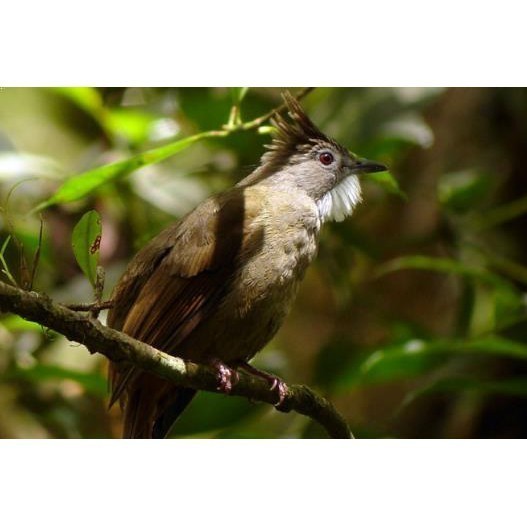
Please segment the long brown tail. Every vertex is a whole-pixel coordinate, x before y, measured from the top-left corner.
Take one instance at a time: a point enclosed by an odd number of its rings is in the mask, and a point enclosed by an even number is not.
[[[153,422],[155,418],[155,412],[157,405],[156,399],[150,396],[141,386],[136,389],[128,391],[127,399],[124,405],[124,415],[123,438],[136,439],[148,439],[152,437]]]
[[[190,403],[196,394],[196,390],[185,388],[178,388],[171,394],[172,396],[171,401],[159,415],[155,420],[152,432],[152,438],[157,439],[165,438],[176,421],[185,409]]]
[[[174,423],[191,401],[195,394],[196,390],[175,387],[170,383],[146,373],[142,373],[127,384],[124,395],[124,417],[123,438],[129,438],[160,439],[166,437]]]

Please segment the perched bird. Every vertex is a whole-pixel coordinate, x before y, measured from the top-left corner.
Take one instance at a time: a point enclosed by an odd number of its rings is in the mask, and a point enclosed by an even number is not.
[[[272,389],[284,390],[282,382],[249,366],[248,362],[277,332],[289,310],[308,266],[315,256],[321,227],[328,220],[340,221],[350,215],[361,200],[360,173],[386,171],[383,165],[357,157],[317,128],[292,96],[286,93],[284,97],[289,111],[289,120],[279,115],[272,120],[276,133],[258,168],[232,188],[207,199],[179,221],[168,227],[146,245],[133,259],[114,289],[108,325],[167,353],[199,363],[208,363],[216,367],[224,387],[228,392],[230,368],[244,367],[273,381]],[[119,399],[124,412],[124,438],[163,438],[196,393],[194,389],[183,388],[124,363],[110,365],[111,405]]]

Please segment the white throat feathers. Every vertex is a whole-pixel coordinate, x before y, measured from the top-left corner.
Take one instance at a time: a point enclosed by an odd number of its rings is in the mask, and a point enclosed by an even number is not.
[[[339,222],[350,216],[355,208],[362,200],[361,186],[357,175],[350,175],[345,178],[332,189],[322,196],[317,202],[320,218],[322,222],[330,220]]]

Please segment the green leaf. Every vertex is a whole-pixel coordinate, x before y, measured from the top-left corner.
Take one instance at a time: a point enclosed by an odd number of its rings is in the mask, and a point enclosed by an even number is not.
[[[21,317],[17,315],[8,315],[3,317],[0,321],[0,326],[11,332],[35,331],[40,332],[42,331],[42,327],[40,324],[26,320]]]
[[[119,135],[125,138],[132,144],[139,144],[148,139],[148,134],[152,126],[156,119],[155,115],[127,108],[116,108],[107,114],[107,121],[109,127],[115,135]]]
[[[100,216],[97,211],[92,210],[84,214],[73,230],[72,239],[72,246],[75,257],[84,274],[86,275],[93,287],[95,287],[97,266],[99,261],[101,235],[102,229]]]
[[[142,153],[131,157],[125,160],[113,163],[73,176],[66,180],[51,198],[37,206],[32,212],[37,212],[53,205],[75,201],[90,195],[103,185],[117,180],[144,166],[162,161],[181,151],[196,142],[205,138],[226,136],[229,132],[217,131],[210,131],[194,135]]]
[[[432,342],[423,341],[419,339],[413,339],[403,343],[376,350],[361,362],[348,370],[335,384],[339,387],[349,387],[357,385],[378,383],[414,377],[437,366],[442,362],[442,358],[436,351]]]
[[[95,117],[99,118],[103,109],[103,101],[97,89],[89,87],[54,87],[52,90],[69,99],[76,105]]]
[[[387,172],[380,172],[365,174],[362,176],[365,180],[370,181],[378,185],[386,191],[391,194],[397,195],[405,199],[406,199],[406,194],[401,190],[397,181],[390,173],[386,171]]]
[[[343,372],[334,384],[340,388],[348,388],[359,385],[385,382],[418,376],[442,364],[447,360],[460,356],[500,356],[517,359],[527,360],[527,345],[521,342],[511,340],[495,335],[468,340],[445,340],[429,341],[418,339],[412,339],[400,344],[385,347],[376,350],[358,364],[354,364]]]

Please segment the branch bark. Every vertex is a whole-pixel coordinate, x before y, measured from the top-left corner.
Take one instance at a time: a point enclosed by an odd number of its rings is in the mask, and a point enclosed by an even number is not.
[[[82,344],[92,353],[99,353],[114,361],[127,361],[144,370],[155,374],[180,386],[217,393],[218,384],[215,370],[208,366],[185,361],[179,358],[171,356],[125,334],[105,326],[95,319],[54,302],[46,295],[25,291],[0,281],[0,311],[11,312],[56,331],[71,340]],[[288,385],[288,390],[284,400],[278,409],[285,412],[294,411],[309,417],[323,426],[331,438],[349,439],[353,436],[346,422],[329,401],[321,397],[308,387],[303,385]],[[278,394],[270,389],[266,381],[239,370],[239,381],[233,385],[230,395],[245,397],[253,401],[276,405],[278,401]]]

